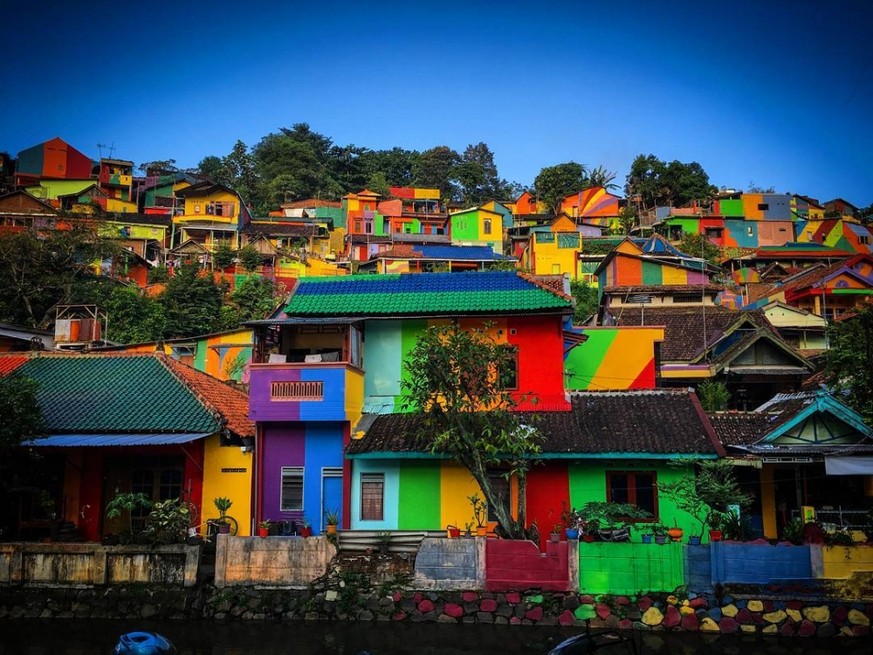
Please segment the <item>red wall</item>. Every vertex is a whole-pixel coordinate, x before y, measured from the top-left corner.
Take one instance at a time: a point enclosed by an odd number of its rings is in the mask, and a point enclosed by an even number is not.
[[[526,507],[528,525],[536,520],[540,535],[540,548],[545,549],[554,524],[561,522],[561,515],[565,508],[570,506],[569,495],[569,480],[567,466],[562,462],[550,462],[545,464],[532,467],[528,474],[527,495]]]
[[[552,318],[536,317],[515,317],[507,319],[508,342],[518,347],[519,396],[533,391],[538,401],[534,407],[527,403],[521,404],[524,409],[536,409],[541,411],[570,410],[564,395],[563,358],[563,335],[561,317],[557,316]]]
[[[549,543],[545,555],[541,554],[535,544],[527,541],[487,539],[486,544],[485,560],[486,566],[486,590],[491,591],[512,591],[534,587],[545,590],[558,591],[567,591],[569,587],[568,550],[567,542]]]

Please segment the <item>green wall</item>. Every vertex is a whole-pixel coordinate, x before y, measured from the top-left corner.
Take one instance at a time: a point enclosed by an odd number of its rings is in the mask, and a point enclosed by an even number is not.
[[[741,199],[727,199],[719,200],[719,209],[721,216],[740,217],[744,216],[743,200]]]
[[[404,462],[400,469],[399,493],[402,500],[399,504],[398,529],[403,530],[442,530],[440,510],[441,474],[439,462]]]
[[[685,584],[684,573],[683,545],[676,543],[669,543],[665,545],[632,543],[579,542],[579,572],[580,592],[591,594],[609,594],[634,595],[640,592],[671,592]]]

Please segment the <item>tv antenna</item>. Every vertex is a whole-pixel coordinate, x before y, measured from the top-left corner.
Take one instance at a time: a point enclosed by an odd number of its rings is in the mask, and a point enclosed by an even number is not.
[[[112,159],[112,155],[115,149],[114,140],[111,145],[108,145],[100,143],[96,144],[98,148],[99,155],[101,159],[103,158],[102,151],[103,148],[107,148],[109,152],[108,158]]]

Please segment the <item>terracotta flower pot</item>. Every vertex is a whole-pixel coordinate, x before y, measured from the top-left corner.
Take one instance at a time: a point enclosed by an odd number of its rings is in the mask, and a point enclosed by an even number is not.
[[[487,536],[488,528],[487,526],[480,526],[478,527],[477,528],[477,533],[476,531],[477,536],[483,537]]]
[[[668,535],[672,541],[676,542],[680,541],[685,531],[681,528],[672,528],[668,530]]]
[[[452,539],[456,539],[460,537],[460,528],[455,526],[449,525],[447,527],[448,538]]]
[[[723,536],[721,530],[713,529],[709,531],[709,537],[711,542],[721,541]]]
[[[310,537],[312,533],[311,527],[301,527],[300,530],[300,536],[305,537]]]
[[[269,534],[269,528],[258,528],[258,536],[262,538],[266,538]]]
[[[560,541],[560,533],[556,532],[552,532],[551,534],[550,532],[550,541],[551,541],[556,543]]]
[[[337,530],[337,524],[330,523],[332,524],[326,524],[326,530],[327,534],[336,534]]]

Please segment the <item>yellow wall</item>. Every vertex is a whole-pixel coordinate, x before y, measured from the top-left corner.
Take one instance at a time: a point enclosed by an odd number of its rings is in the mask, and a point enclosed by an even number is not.
[[[221,447],[219,435],[213,435],[205,440],[203,480],[203,495],[200,521],[202,533],[206,530],[205,522],[210,519],[219,517],[212,500],[217,497],[227,497],[234,503],[227,513],[239,522],[239,536],[251,536],[251,504],[252,470],[254,463],[254,452],[242,453],[239,447],[227,446]],[[222,468],[235,469],[245,469],[245,472],[222,472]]]
[[[451,525],[463,529],[466,523],[471,522],[475,523],[471,505],[468,497],[476,493],[482,498],[481,490],[466,468],[454,463],[444,462],[441,468],[441,496],[440,501],[442,526]]]
[[[220,191],[209,195],[190,198],[185,198],[184,209],[184,216],[175,218],[175,221],[183,223],[187,221],[199,221],[206,220],[218,223],[236,223],[240,212],[240,200],[236,195],[228,192]],[[234,203],[234,211],[232,216],[219,216],[211,214],[207,214],[207,206],[212,202],[230,202]],[[199,206],[199,213],[195,210]]]
[[[353,426],[357,424],[361,417],[363,407],[364,387],[364,378],[363,374],[347,368],[345,378],[346,378],[345,387],[346,392],[345,397],[345,404],[346,418]]]
[[[773,467],[764,465],[761,471],[761,496],[763,524],[763,530],[765,538],[772,539],[777,538],[776,514],[775,487],[773,473]]]
[[[534,251],[534,257],[535,267],[534,274],[542,275],[557,274],[567,274],[574,277],[576,270],[577,255],[581,248],[581,234],[574,232],[579,238],[579,246],[575,248],[558,248],[558,234],[556,233],[554,243],[542,243],[537,241],[536,235],[532,235],[532,243]]]
[[[136,213],[138,209],[136,203],[114,198],[107,198],[106,206],[106,210],[111,212],[126,213]]]
[[[823,578],[836,579],[843,579],[851,577],[855,573],[861,571],[873,571],[873,546],[866,546],[842,547],[838,546],[830,547],[822,547]]]

